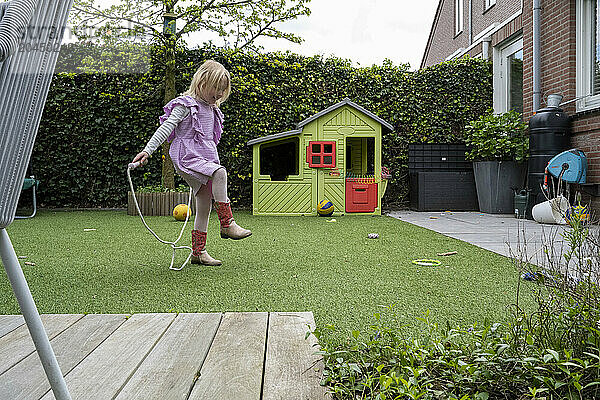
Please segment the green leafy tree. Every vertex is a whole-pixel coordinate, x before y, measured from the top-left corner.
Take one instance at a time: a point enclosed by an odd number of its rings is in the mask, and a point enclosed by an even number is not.
[[[224,40],[225,46],[237,51],[244,49],[258,51],[261,47],[255,42],[258,37],[282,38],[296,43],[303,41],[299,36],[282,31],[278,26],[283,22],[310,15],[309,0],[153,0],[143,1],[121,0],[114,4],[103,5],[101,1],[93,0],[75,0],[70,19],[74,34],[81,40],[91,41],[123,48],[147,48],[151,45],[160,51],[165,72],[164,91],[164,103],[168,102],[176,96],[176,78],[178,70],[191,67],[176,65],[176,51],[187,46],[186,41],[192,33],[216,34]],[[163,162],[162,181],[164,186],[174,189],[174,175],[173,166],[168,153],[168,143],[163,144]]]

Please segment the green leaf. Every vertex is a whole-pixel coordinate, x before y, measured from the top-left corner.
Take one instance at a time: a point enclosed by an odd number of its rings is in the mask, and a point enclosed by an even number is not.
[[[565,366],[571,366],[577,368],[582,368],[582,366],[578,364],[571,362],[564,362],[560,363],[560,365]]]
[[[554,350],[550,349],[546,349],[546,350],[558,363],[559,359],[559,353]]]
[[[529,345],[533,345],[533,338],[531,334],[527,334],[526,339],[526,343]]]
[[[587,384],[583,387],[583,389],[587,389],[589,387],[600,385],[600,381],[594,381],[592,382],[591,382]]]

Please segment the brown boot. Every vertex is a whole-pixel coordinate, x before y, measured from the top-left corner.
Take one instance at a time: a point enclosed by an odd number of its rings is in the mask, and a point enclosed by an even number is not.
[[[191,260],[191,264],[198,264],[210,266],[217,266],[222,265],[222,262],[213,258],[209,255],[205,249],[206,243],[206,237],[207,233],[196,230],[192,230],[192,248],[193,250]]]
[[[222,238],[230,238],[236,240],[245,238],[251,235],[253,233],[251,231],[243,228],[236,224],[233,218],[231,209],[230,202],[215,202],[215,209],[218,215],[221,227],[220,232]]]

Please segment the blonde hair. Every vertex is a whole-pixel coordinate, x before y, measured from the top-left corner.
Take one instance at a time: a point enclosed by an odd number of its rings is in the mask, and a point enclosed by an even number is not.
[[[216,88],[223,89],[223,95],[217,102],[217,106],[226,100],[230,94],[231,90],[231,80],[230,75],[223,65],[213,60],[207,60],[197,70],[194,75],[189,88],[183,95],[188,95],[198,99],[202,99],[201,95],[204,90],[212,87]]]

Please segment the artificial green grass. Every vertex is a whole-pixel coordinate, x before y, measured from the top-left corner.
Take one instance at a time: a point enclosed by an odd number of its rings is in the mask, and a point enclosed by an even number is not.
[[[234,212],[237,223],[254,231],[252,236],[241,241],[224,240],[219,237],[218,220],[213,212],[210,220],[207,248],[211,255],[223,261],[220,267],[188,266],[179,272],[168,270],[172,249],[155,240],[143,226],[139,218],[117,211],[52,212],[46,211],[29,220],[16,220],[7,230],[18,255],[28,257],[20,260],[40,313],[224,312],[229,311],[313,311],[318,326],[332,324],[346,332],[353,329],[364,330],[373,321],[372,316],[383,305],[395,304],[400,322],[411,326],[423,312],[430,309],[430,318],[436,322],[465,325],[476,322],[505,320],[508,306],[515,301],[518,275],[507,258],[390,217],[354,216],[335,216],[336,223],[329,218],[307,217],[253,216],[247,212]],[[169,217],[147,217],[148,224],[164,239],[175,240],[182,225]],[[17,314],[19,310],[5,274],[0,274],[0,314]],[[444,261],[440,267],[419,267],[410,262],[421,258],[436,258]],[[181,242],[190,245],[192,224],[189,222]],[[438,257],[437,253],[458,251],[454,256]],[[188,253],[180,250],[178,254],[179,265]],[[379,233],[379,239],[367,239],[367,233]]]

